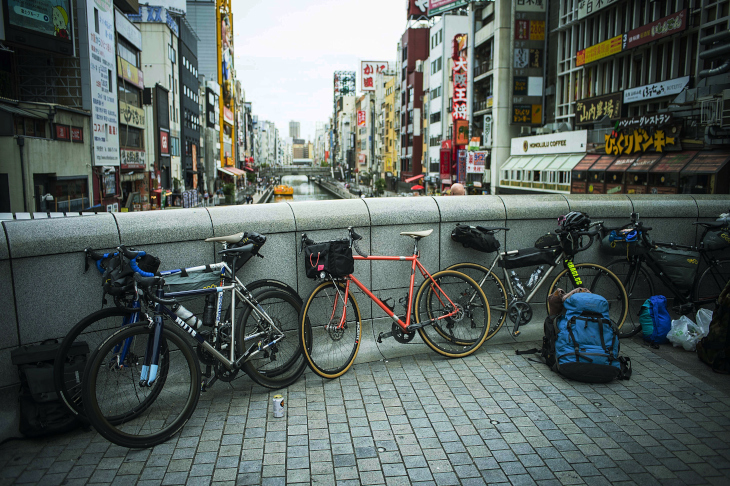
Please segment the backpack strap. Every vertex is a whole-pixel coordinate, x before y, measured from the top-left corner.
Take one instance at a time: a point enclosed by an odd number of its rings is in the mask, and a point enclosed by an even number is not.
[[[574,316],[567,322],[567,329],[570,337],[573,343],[574,350],[576,359],[576,363],[580,362],[580,358],[581,354],[578,344],[573,333],[572,327],[576,324],[576,316]],[[593,360],[585,356],[583,357],[590,362],[594,361]]]
[[[622,356],[618,358],[620,365],[620,369],[619,374],[617,378],[621,380],[629,380],[632,374],[632,370],[630,358]]]

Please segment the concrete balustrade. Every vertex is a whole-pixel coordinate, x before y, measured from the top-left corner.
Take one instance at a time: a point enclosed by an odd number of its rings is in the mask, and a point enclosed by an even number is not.
[[[298,247],[302,231],[316,242],[346,236],[346,228],[351,225],[364,237],[360,244],[364,251],[377,255],[410,255],[413,247],[412,239],[398,235],[402,231],[434,229],[434,233],[420,242],[421,260],[431,273],[458,262],[471,261],[488,265],[495,256],[468,250],[450,240],[450,233],[456,223],[510,227],[510,231],[497,234],[504,248],[515,249],[532,246],[537,237],[556,228],[556,217],[574,209],[587,212],[593,220],[604,220],[609,227],[628,223],[631,211],[638,212],[656,240],[697,245],[701,231],[691,222],[712,221],[730,208],[730,196],[643,196],[517,195],[501,196],[386,198],[231,206],[134,213],[106,213],[87,217],[3,222],[0,228],[0,306],[4,309],[0,318],[0,386],[7,404],[0,413],[0,439],[16,434],[18,374],[10,359],[11,348],[61,337],[80,319],[101,307],[101,275],[93,268],[84,274],[84,247],[110,251],[121,244],[148,251],[162,259],[161,270],[217,262],[216,247],[203,239],[251,230],[267,235],[268,240],[262,251],[264,259],[253,258],[238,274],[244,283],[262,278],[278,279],[294,287],[305,300],[316,283],[306,278]],[[366,296],[356,293],[365,324],[358,362],[393,358],[407,354],[431,352],[418,338],[406,346],[390,339],[378,345],[374,340],[379,332],[389,330],[392,322]],[[406,295],[411,267],[406,263],[357,261],[355,274],[380,298],[392,297],[398,312],[402,312],[397,301]],[[543,295],[533,302],[534,318],[524,329],[520,341],[528,342],[542,338]],[[577,262],[608,263],[612,258],[601,255],[597,245],[576,257]],[[493,339],[498,342],[513,340],[504,330]],[[478,352],[489,352],[489,342]],[[517,273],[525,277],[532,268]]]

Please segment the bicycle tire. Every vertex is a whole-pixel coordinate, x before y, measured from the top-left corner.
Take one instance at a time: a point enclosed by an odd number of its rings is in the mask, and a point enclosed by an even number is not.
[[[597,264],[588,263],[574,264],[574,266],[583,282],[582,286],[590,291],[606,298],[609,304],[609,314],[612,320],[619,330],[624,323],[628,310],[626,292],[619,278],[605,267]],[[548,296],[552,294],[558,287],[568,292],[576,288],[573,279],[568,276],[570,269],[563,269],[554,279],[548,291]],[[588,269],[594,269],[595,275],[586,274]],[[546,309],[549,307],[546,299]]]
[[[490,340],[502,327],[506,321],[507,316],[508,302],[507,292],[501,280],[496,274],[485,267],[478,264],[465,262],[456,264],[449,267],[445,270],[453,270],[464,274],[470,277],[481,286],[489,304],[490,314],[490,327],[485,341]],[[481,283],[483,279],[485,283]]]
[[[622,283],[626,292],[628,301],[628,309],[626,318],[618,333],[620,339],[633,337],[641,331],[641,324],[639,320],[639,315],[643,304],[646,299],[654,295],[654,286],[651,276],[646,270],[644,265],[639,264],[638,271],[629,276],[629,271],[632,263],[626,259],[620,259],[610,263],[605,267],[614,273]]]
[[[451,312],[451,302],[461,307],[462,312],[451,318],[447,318],[433,324],[418,329],[420,336],[429,347],[443,356],[454,358],[464,357],[476,352],[485,340],[490,328],[490,313],[488,301],[481,288],[471,277],[452,270],[445,270],[436,273],[422,283],[417,292],[414,303],[416,323],[423,323],[422,316],[428,320]],[[459,325],[468,321],[470,326]],[[429,334],[430,328],[436,332]],[[433,286],[434,281],[439,288]]]
[[[122,415],[136,408],[135,402],[146,402],[149,388],[139,386],[140,369],[148,341],[154,334],[147,322],[123,327],[111,335],[93,354],[86,367],[82,390],[82,398],[89,422],[107,440],[121,446],[131,448],[148,448],[162,443],[179,431],[189,419],[198,404],[201,387],[201,374],[197,357],[180,330],[170,326],[164,328],[160,342],[162,346],[160,368],[164,370],[164,382],[142,413],[138,413],[116,424],[110,422],[107,417]],[[116,360],[115,348],[128,339],[132,340],[124,367],[113,366]],[[130,402],[115,405],[119,401]]]
[[[306,362],[301,352],[301,345],[299,339],[298,318],[301,311],[301,299],[295,294],[281,290],[272,289],[260,292],[255,295],[256,301],[263,307],[267,314],[284,334],[284,338],[265,352],[259,358],[255,358],[244,363],[243,369],[255,382],[262,386],[273,389],[286,387],[297,381],[306,367]],[[268,323],[259,319],[253,308],[248,306],[239,319],[237,344],[239,357],[248,347],[244,338],[253,333],[266,332],[266,338],[256,340],[268,345],[270,335],[267,330]]]
[[[716,300],[724,288],[730,280],[730,260],[715,260],[712,265],[705,269],[697,280],[693,292],[693,301],[695,302],[712,299]],[[712,305],[714,302],[710,302],[702,305]]]
[[[97,311],[81,319],[68,333],[61,342],[54,362],[53,375],[55,389],[59,397],[69,410],[81,420],[86,421],[81,398],[81,386],[83,375],[76,372],[67,371],[74,365],[78,365],[77,361],[80,357],[70,355],[71,349],[82,343],[87,343],[90,354],[111,334],[120,327],[124,318],[131,315],[131,310],[117,307],[109,307]]]
[[[349,370],[356,358],[360,346],[362,329],[361,316],[357,302],[350,291],[348,296],[347,310],[344,306],[343,297],[346,286],[341,282],[326,281],[321,283],[312,291],[305,304],[299,317],[299,339],[302,344],[302,351],[309,367],[318,375],[324,378],[331,379],[337,378]],[[326,326],[332,323],[338,324],[343,312],[348,312],[344,330],[327,330]],[[336,350],[336,343],[341,341],[346,344],[341,352]],[[350,348],[347,344],[352,341],[354,345]]]

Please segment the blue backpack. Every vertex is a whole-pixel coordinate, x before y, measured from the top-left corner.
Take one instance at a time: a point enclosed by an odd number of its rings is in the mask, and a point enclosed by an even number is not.
[[[565,314],[547,318],[553,322],[551,326],[547,321],[545,326],[546,336],[543,344],[548,346],[548,355],[551,347],[554,351],[552,363],[546,361],[554,371],[574,380],[592,383],[604,383],[617,379],[629,379],[631,372],[630,359],[619,356],[620,347],[616,325],[610,319],[608,302],[600,295],[589,293],[576,293],[564,301]]]
[[[664,296],[653,296],[646,300],[642,306],[639,317],[643,335],[643,340],[655,346],[668,342],[667,336],[671,328],[671,318],[667,309],[667,302]]]

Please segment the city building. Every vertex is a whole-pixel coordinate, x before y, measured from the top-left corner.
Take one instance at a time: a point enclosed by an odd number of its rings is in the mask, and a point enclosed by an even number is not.
[[[395,95],[397,91],[396,82],[397,76],[392,76],[384,84],[385,95],[383,100],[384,134],[383,177],[388,181],[395,176],[397,177],[399,160],[397,144],[399,137],[399,132],[397,126],[396,105],[399,105],[399,97]]]
[[[144,95],[144,73],[141,69],[142,34],[138,26],[131,22],[119,9],[115,12],[117,64],[117,76],[119,107],[119,125],[121,210],[136,211],[149,209],[150,197],[149,191],[150,183],[147,161],[153,156],[153,151],[145,145],[146,116],[143,104]]]
[[[347,95],[337,98],[336,125],[336,160],[342,167],[341,173],[344,173],[345,180],[350,180],[355,174],[356,163],[355,150],[355,106],[356,100],[355,96]]]
[[[300,137],[300,123],[295,121],[290,121],[289,124],[289,137],[293,138],[294,139],[299,139]]]
[[[180,30],[179,45],[179,61],[178,65],[180,84],[180,110],[182,120],[181,127],[181,141],[184,189],[203,190],[203,170],[199,170],[201,164],[199,162],[201,130],[200,101],[200,88],[198,67],[197,48],[198,36],[184,16],[179,19]]]
[[[403,183],[401,187],[405,190],[409,190],[411,186],[404,182],[409,178],[422,173],[422,162],[423,143],[421,126],[423,103],[423,78],[424,64],[427,60],[429,55],[429,27],[422,24],[407,28],[401,39],[401,71],[399,75],[401,79],[401,90],[400,94],[401,116],[400,125],[401,129],[400,178]]]
[[[220,135],[219,114],[220,104],[218,99],[220,95],[220,85],[215,80],[208,80],[206,75],[199,75],[200,89],[199,98],[200,102],[199,113],[204,114],[205,122],[201,124],[201,148],[204,183],[204,189],[211,194],[221,187],[217,174],[220,167]]]

